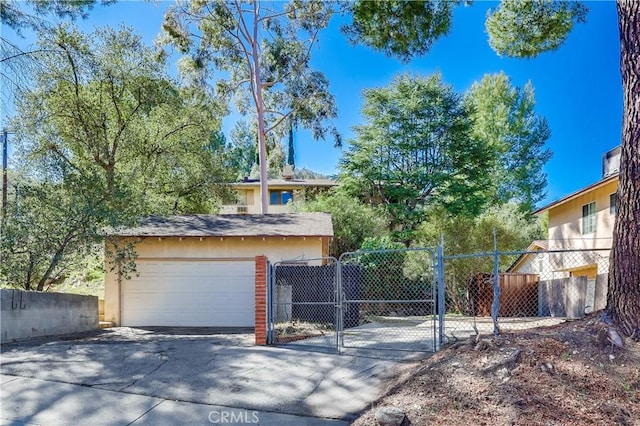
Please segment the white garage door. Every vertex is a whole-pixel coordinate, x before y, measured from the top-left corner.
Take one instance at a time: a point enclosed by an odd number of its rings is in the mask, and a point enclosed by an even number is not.
[[[178,326],[249,327],[254,325],[254,261],[232,261],[154,260],[137,260],[138,276],[132,274],[131,279],[122,281],[122,326]]]

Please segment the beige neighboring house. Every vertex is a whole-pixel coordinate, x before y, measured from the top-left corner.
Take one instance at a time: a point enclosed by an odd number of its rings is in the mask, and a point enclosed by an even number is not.
[[[105,320],[120,326],[196,326],[219,327],[253,327],[255,310],[255,256],[265,255],[270,262],[294,259],[314,259],[327,255],[333,232],[331,215],[323,213],[300,213],[294,214],[242,215],[199,215],[146,218],[137,227],[108,232],[105,252],[109,253],[112,244],[133,243],[137,254],[136,272],[127,277],[115,271],[107,272],[105,280]],[[106,264],[109,271],[113,263],[107,254]]]
[[[320,193],[328,190],[337,185],[336,181],[329,179],[295,179],[292,175],[286,176],[287,177],[280,179],[272,179],[268,180],[269,199],[269,213],[285,213],[290,212],[290,202],[303,201]],[[222,206],[221,211],[222,214],[261,214],[260,181],[252,179],[245,179],[244,181],[231,184],[231,187],[237,192],[236,203]]]
[[[597,275],[607,273],[617,205],[617,194],[620,147],[606,153],[603,159],[603,177],[599,181],[538,209],[534,214],[548,213],[548,241],[535,241],[526,251],[539,251],[541,254],[529,254],[522,256],[509,268],[509,272],[537,273],[546,275],[545,279],[584,276],[593,281]],[[570,253],[554,253],[554,250],[566,250],[574,250]]]

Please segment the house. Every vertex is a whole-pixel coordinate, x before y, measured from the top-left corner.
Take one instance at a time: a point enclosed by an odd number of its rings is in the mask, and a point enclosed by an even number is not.
[[[533,273],[538,275],[541,287],[539,297],[548,299],[547,304],[551,312],[558,306],[557,298],[564,298],[567,306],[572,304],[588,312],[605,307],[610,251],[617,208],[617,192],[619,173],[620,146],[604,154],[602,179],[590,185],[536,210],[534,214],[548,214],[548,241],[534,241],[527,249],[509,268],[507,272]]]
[[[300,213],[294,214],[244,215],[199,215],[146,218],[137,227],[108,231],[106,241],[105,319],[121,326],[197,326],[220,327],[254,327],[256,256],[264,255],[272,262],[293,259],[310,259],[310,265],[316,259],[327,255],[333,232],[331,216],[324,213]],[[135,273],[127,274],[118,273],[110,253],[114,244],[124,245],[132,243],[137,255]]]
[[[554,278],[577,276],[585,276],[592,281],[597,275],[607,273],[609,257],[617,208],[617,190],[619,177],[620,147],[617,147],[603,155],[603,168],[602,179],[590,185],[536,210],[534,214],[548,213],[548,240],[544,242],[534,242],[526,251],[541,251],[540,255],[531,253],[520,257],[508,270],[512,272],[544,272]],[[566,253],[553,253],[561,250],[571,250]]]
[[[329,179],[296,179],[290,174],[283,174],[283,178],[279,179],[268,179],[269,201],[269,213],[285,213],[290,212],[290,206],[289,202],[303,201],[312,197],[337,185],[336,181]],[[222,206],[221,211],[222,214],[261,214],[260,180],[246,178],[242,181],[231,184],[231,187],[237,192],[236,203]]]

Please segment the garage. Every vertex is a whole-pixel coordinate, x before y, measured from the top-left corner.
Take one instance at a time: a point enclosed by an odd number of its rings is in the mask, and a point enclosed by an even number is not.
[[[126,281],[122,288],[122,326],[190,326],[251,327],[254,322],[254,261],[205,260],[201,261],[154,259],[156,260],[138,260],[137,265],[138,275]]]
[[[143,219],[134,227],[105,231],[105,320],[115,326],[143,327],[150,326],[185,327],[254,327],[258,313],[256,306],[265,304],[264,296],[256,296],[256,257],[264,256],[272,263],[285,260],[316,259],[326,256],[333,233],[331,216],[324,213],[291,213],[287,214],[252,215],[184,215],[163,217],[155,216]],[[115,256],[118,247],[131,247],[135,255],[135,273],[118,272],[124,269]]]

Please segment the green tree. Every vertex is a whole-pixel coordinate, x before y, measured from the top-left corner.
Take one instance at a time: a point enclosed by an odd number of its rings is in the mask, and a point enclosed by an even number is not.
[[[523,89],[512,86],[509,77],[502,73],[493,75],[485,75],[481,81],[474,83],[465,99],[471,107],[471,116],[473,120],[473,133],[476,138],[482,141],[494,151],[491,174],[493,179],[492,186],[495,190],[491,204],[502,203],[514,200],[519,202],[523,211],[531,212],[533,207],[545,196],[546,176],[541,170],[551,156],[550,150],[544,147],[551,133],[546,119],[536,114],[534,110],[535,103],[533,87],[529,81]]]
[[[521,211],[518,204],[513,202],[490,207],[475,217],[452,215],[440,206],[429,210],[427,220],[421,224],[416,233],[416,245],[431,247],[440,243],[442,237],[445,242],[445,249],[447,254],[464,254],[476,252],[492,252],[494,249],[493,230],[496,230],[497,243],[499,251],[511,251],[524,250],[534,240],[546,238],[546,231],[542,218],[529,216],[528,212]],[[503,269],[511,265],[510,261],[505,257],[500,265]]]
[[[297,203],[293,206],[297,211],[308,212],[323,212],[331,214],[334,232],[334,237],[331,242],[329,254],[337,258],[345,252],[352,252],[360,249],[366,238],[382,237],[387,234],[387,222],[384,214],[373,207],[363,203],[355,197],[350,196],[339,190],[335,190],[327,194],[321,194],[314,200]]]
[[[253,167],[257,162],[257,134],[248,122],[244,121],[237,121],[230,133],[230,140],[225,149],[228,160],[228,166],[236,173],[236,179],[241,179],[246,176],[250,176]]]
[[[214,68],[227,73],[229,78],[216,80],[216,94],[223,99],[234,99],[240,114],[253,114],[258,124],[258,148],[260,169],[262,213],[268,213],[267,164],[267,141],[269,133],[277,133],[279,141],[290,124],[311,129],[315,138],[325,138],[329,132],[336,137],[336,145],[341,141],[336,130],[328,121],[337,115],[333,97],[328,90],[328,82],[324,75],[310,67],[311,52],[322,29],[326,27],[333,12],[333,5],[327,2],[294,0],[285,4],[275,3],[219,0],[214,2],[181,2],[167,11],[163,25],[166,42],[178,47],[181,52],[188,55],[182,62],[182,72],[193,76],[192,81],[204,83]]]
[[[19,200],[9,203],[0,238],[0,283],[30,290],[44,291],[49,286],[65,279],[70,269],[81,263],[85,256],[91,252],[93,245],[97,242],[96,215],[105,211],[99,205],[100,201],[91,198],[83,182],[78,179],[68,178],[62,183],[53,182],[49,179],[42,181],[18,180],[19,190]]]
[[[143,45],[138,37],[129,30],[103,29],[87,36],[67,27],[41,33],[40,46],[48,52],[40,59],[44,65],[37,73],[33,89],[25,94],[18,106],[19,113],[13,125],[21,163],[21,191],[2,227],[16,232],[2,232],[3,276],[24,275],[19,281],[42,289],[65,269],[69,261],[99,240],[101,227],[132,224],[140,215],[171,213],[209,213],[215,208],[215,201],[226,194],[225,173],[219,153],[210,143],[210,136],[219,129],[216,106],[201,92],[179,88],[163,74],[163,63],[156,60],[152,49]]]
[[[290,123],[290,125],[288,131],[288,137],[287,160],[287,165],[289,165],[293,167],[291,168],[295,168],[295,158],[294,135],[294,128],[293,123]]]
[[[438,38],[447,34],[450,30],[453,9],[461,1],[380,1],[356,0],[348,6],[353,20],[349,25],[344,26],[343,30],[353,43],[360,43],[385,52],[389,55],[398,57],[404,61],[410,60],[413,56],[423,54],[429,51],[432,45]]]
[[[260,178],[258,147],[258,128],[257,123],[241,120],[236,123],[231,131],[229,143],[226,146],[224,154],[227,159],[227,165],[236,176],[236,179],[241,179],[245,177]],[[277,178],[281,176],[284,163],[285,154],[281,142],[277,139],[277,135],[271,133],[266,140],[267,172],[268,178]]]
[[[0,22],[4,30],[0,34],[0,78],[3,82],[1,97],[2,103],[0,110],[6,113],[20,96],[20,92],[28,88],[31,81],[32,69],[38,66],[38,56],[40,49],[25,51],[9,40],[6,36],[6,29],[10,29],[20,36],[23,29],[43,30],[51,27],[50,20],[57,19],[67,19],[86,18],[90,10],[97,4],[107,5],[113,3],[114,0],[19,0],[1,0],[0,5]],[[5,117],[2,117],[2,125],[6,124]]]
[[[489,44],[499,54],[512,57],[531,58],[542,52],[556,49],[562,45],[575,24],[586,22],[587,9],[581,2],[567,2],[540,0],[525,1],[513,0],[502,0],[498,8],[487,17],[486,26],[489,37]]]
[[[136,191],[145,207],[143,211],[168,212],[174,210],[180,199],[204,190],[207,196],[215,195],[216,183],[223,181],[221,167],[210,169],[216,157],[215,151],[206,149],[211,134],[219,128],[220,109],[203,93],[193,90],[179,89],[163,72],[164,64],[158,61],[153,50],[143,45],[139,37],[127,29],[100,29],[86,36],[74,29],[64,26],[42,33],[39,44],[50,52],[40,59],[44,66],[36,77],[35,86],[18,104],[20,115],[14,126],[19,129],[17,140],[33,158],[52,156],[66,162],[72,170],[84,175],[100,177],[99,185],[109,201],[115,203],[121,191]],[[208,168],[206,173],[216,178],[214,183],[203,173],[195,172],[199,168]],[[118,209],[125,211],[132,203],[127,199]]]
[[[472,125],[468,111],[461,97],[436,74],[426,78],[403,75],[396,77],[388,87],[364,91],[365,102],[362,113],[367,123],[355,127],[356,136],[340,163],[340,180],[352,194],[382,205],[391,219],[391,230],[396,233],[396,239],[409,244],[412,239],[412,233],[425,217],[425,208],[436,204],[445,206],[448,211],[463,214],[477,214],[484,205],[489,177],[485,170],[489,164],[491,151],[471,133]]]

